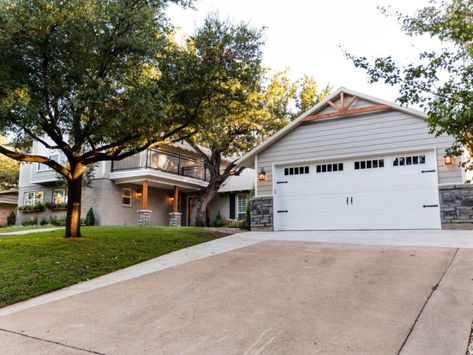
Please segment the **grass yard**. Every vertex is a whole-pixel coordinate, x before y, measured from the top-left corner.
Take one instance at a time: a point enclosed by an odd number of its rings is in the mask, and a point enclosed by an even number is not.
[[[63,238],[64,231],[45,232],[35,233],[19,236],[10,236],[0,237],[0,308],[11,304],[86,280],[177,250],[224,236],[224,234],[199,228],[179,228],[157,227],[145,228],[126,226],[115,226],[111,227],[82,227],[83,238],[77,239],[67,239]]]

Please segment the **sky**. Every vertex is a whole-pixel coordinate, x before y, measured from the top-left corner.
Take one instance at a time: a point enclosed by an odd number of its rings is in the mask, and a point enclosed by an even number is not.
[[[428,0],[361,0],[357,1],[349,0],[328,1],[312,0],[197,0],[195,4],[196,10],[181,8],[173,5],[169,7],[168,13],[180,36],[191,35],[209,13],[217,13],[221,18],[230,20],[236,23],[245,22],[255,27],[265,27],[264,65],[275,71],[283,70],[289,68],[291,77],[295,79],[304,74],[313,75],[319,86],[324,87],[327,83],[336,89],[342,86],[384,99],[394,101],[397,97],[398,90],[385,84],[369,84],[364,70],[355,68],[353,64],[344,57],[341,46],[353,54],[374,58],[380,56],[392,55],[400,64],[414,61],[418,52],[438,47],[439,43],[426,37],[416,38],[406,36],[401,30],[396,18],[388,18],[379,12],[378,6],[389,6],[394,11],[400,11],[406,14],[414,14],[416,10],[428,4]]]

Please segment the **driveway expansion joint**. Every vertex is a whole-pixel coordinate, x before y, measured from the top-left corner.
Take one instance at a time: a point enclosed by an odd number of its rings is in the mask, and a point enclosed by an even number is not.
[[[417,316],[409,330],[409,331],[400,348],[398,352],[397,351],[397,355],[401,354],[402,351],[413,331],[419,319],[424,311],[425,308],[435,292],[438,288],[441,282],[451,266],[458,253],[459,249],[460,248],[456,248],[454,253],[445,270],[440,277],[437,283],[433,286],[431,291],[424,303]]]
[[[101,355],[108,355],[106,354],[95,351],[77,347],[59,342],[51,340],[41,338],[33,336],[19,332],[6,329],[0,328],[0,331],[7,333],[18,335],[24,337],[31,339],[49,343],[65,347],[67,348],[85,352],[92,354]]]

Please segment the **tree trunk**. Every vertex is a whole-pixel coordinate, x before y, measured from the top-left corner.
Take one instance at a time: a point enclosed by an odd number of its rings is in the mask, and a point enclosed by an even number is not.
[[[72,238],[81,237],[80,224],[81,211],[82,189],[82,185],[83,175],[81,174],[74,179],[70,180],[68,179],[68,201],[67,208],[66,221],[65,238]]]
[[[206,225],[206,213],[208,205],[218,192],[218,190],[221,184],[217,185],[214,183],[210,182],[208,186],[199,192],[193,203],[193,206],[191,214],[190,225],[193,226],[197,226],[202,227]]]

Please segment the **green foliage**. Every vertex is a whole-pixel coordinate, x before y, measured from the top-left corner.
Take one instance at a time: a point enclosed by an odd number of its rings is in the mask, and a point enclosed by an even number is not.
[[[428,6],[421,9],[412,17],[397,13],[396,16],[402,25],[402,29],[410,36],[420,36],[427,35],[439,40],[442,45],[442,49],[434,51],[423,52],[418,55],[418,61],[402,67],[398,66],[392,57],[378,58],[371,62],[365,57],[359,57],[346,53],[356,66],[365,69],[371,82],[383,81],[388,84],[400,86],[399,102],[404,105],[417,105],[427,111],[429,124],[433,133],[440,135],[445,133],[454,137],[456,141],[450,150],[454,155],[461,155],[464,147],[471,156],[473,152],[473,25],[472,17],[473,5],[472,0],[450,0],[448,1],[434,1]],[[383,9],[384,13],[388,14],[387,10]]]
[[[12,210],[8,216],[7,219],[7,226],[14,226],[16,223],[16,215],[15,211]]]
[[[22,205],[18,206],[18,208],[21,212],[25,213],[38,212],[42,212],[46,210],[46,208],[45,204],[39,202],[34,205]]]
[[[148,228],[118,226],[114,227],[85,227],[83,239],[63,239],[61,230],[49,233],[35,233],[19,236],[3,236],[0,245],[0,258],[2,265],[0,269],[0,308],[4,306],[109,273],[122,268],[187,247],[214,239],[222,236],[222,234],[198,228]]]
[[[48,224],[54,226],[65,226],[66,224],[66,218],[64,217],[60,217],[52,215],[49,218]]]
[[[50,202],[46,202],[45,205],[45,207],[49,209],[54,211],[63,210],[67,209],[67,203],[60,203]]]
[[[171,59],[174,48],[168,39],[172,29],[165,15],[166,6],[171,2],[189,6],[192,0],[80,0],[74,1],[52,0],[25,1],[20,0],[0,1],[0,134],[13,136],[12,149],[0,144],[0,153],[19,161],[42,163],[50,167],[67,180],[74,210],[80,208],[80,187],[86,167],[105,160],[119,160],[144,150],[152,144],[176,137],[193,118],[172,109],[173,99],[181,90],[169,77],[179,67],[165,62]],[[61,151],[67,162],[59,163],[46,156],[30,155],[32,141],[47,148]],[[78,226],[74,231],[69,227],[65,236],[81,236]],[[79,213],[69,213],[77,219]],[[68,225],[77,226],[78,220]]]
[[[226,224],[225,223],[221,215],[220,211],[218,211],[213,224],[214,227],[222,227]]]
[[[296,118],[316,104],[326,98],[332,91],[331,87],[327,86],[320,91],[313,76],[304,75],[299,79],[293,82],[289,77],[289,70],[288,69],[276,73],[266,81],[267,83],[263,90],[262,100],[264,105],[264,110],[268,115],[268,119],[265,128],[260,139],[265,138],[275,133]]]
[[[6,190],[13,189],[18,187],[19,171],[19,162],[2,155],[0,155],[0,190]],[[5,137],[0,136],[0,144],[6,145],[7,141]]]
[[[23,219],[22,224],[22,226],[33,226],[38,225],[38,221],[37,217],[33,217],[35,218],[27,218]]]
[[[87,213],[84,223],[87,226],[94,226],[96,221],[95,220],[94,211],[93,213],[93,208],[90,208]]]
[[[42,217],[39,223],[40,226],[44,226],[48,225],[48,221],[47,219],[43,217],[43,219]]]

